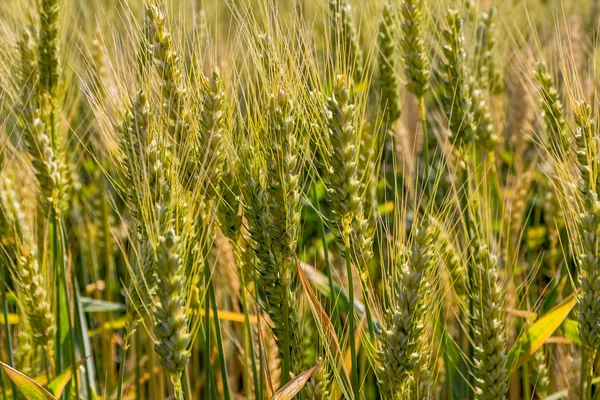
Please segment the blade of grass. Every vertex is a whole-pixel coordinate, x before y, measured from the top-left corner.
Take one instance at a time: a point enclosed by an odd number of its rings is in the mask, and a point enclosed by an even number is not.
[[[4,329],[4,333],[6,349],[8,357],[8,364],[10,367],[14,367],[14,353],[12,343],[12,337],[10,328],[9,323],[9,316],[8,303],[6,295],[6,288],[5,286],[7,281],[6,266],[3,262],[0,268],[2,272],[0,287],[2,299],[3,323]],[[16,387],[15,383],[11,381],[12,389],[14,394],[14,398],[18,400]],[[3,396],[6,400],[6,395],[4,385],[4,380],[0,379],[2,386]]]
[[[0,362],[0,366],[2,366],[5,372],[18,389],[25,397],[28,400],[56,400],[56,398],[49,392],[29,377],[4,363]]]
[[[576,294],[572,294],[564,300],[550,311],[539,318],[532,324],[528,328],[510,350],[508,363],[510,371],[515,371],[528,360],[531,355],[540,348],[543,344],[556,330],[565,320],[577,302]]]

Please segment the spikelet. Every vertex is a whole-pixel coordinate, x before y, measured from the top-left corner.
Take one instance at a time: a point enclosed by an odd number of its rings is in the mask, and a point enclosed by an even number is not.
[[[357,268],[363,295],[367,307],[366,312],[370,332],[373,324],[369,309],[368,267],[373,257],[372,245],[376,214],[372,208],[367,211],[370,215],[370,219],[365,217],[364,208],[365,203],[361,198],[365,185],[374,185],[374,182],[362,182],[358,175],[361,171],[359,154],[356,147],[359,137],[354,125],[354,118],[355,110],[350,98],[350,92],[343,75],[338,75],[333,92],[327,100],[326,113],[328,124],[329,147],[330,155],[326,164],[323,178],[326,188],[326,198],[335,217],[333,221],[337,230],[337,238],[344,249],[345,256],[349,256],[349,261]],[[362,178],[373,179],[373,173],[368,170],[372,168],[367,165]],[[371,186],[370,191],[376,188]],[[375,206],[371,202],[370,207]]]
[[[37,258],[36,247],[30,234],[29,229],[25,222],[25,217],[22,212],[10,179],[4,178],[0,183],[0,242],[2,253],[8,257],[9,264],[13,278],[19,289],[23,303],[23,307],[32,333],[32,340],[35,345],[43,347],[51,357],[55,332],[54,317],[52,311],[52,307],[44,276],[40,270]]]
[[[378,211],[377,188],[377,165],[375,145],[375,137],[373,129],[369,123],[366,122],[362,124],[358,166],[357,173],[360,178],[363,201],[362,207],[364,211],[363,213],[367,223],[366,229],[356,226],[355,220],[355,230],[359,229],[369,240],[373,235],[379,215]],[[357,217],[362,213],[358,212]]]
[[[146,31],[149,36],[148,41],[150,45],[155,67],[158,75],[161,80],[161,90],[163,106],[169,120],[168,122],[169,130],[179,148],[178,152],[185,150],[182,141],[192,139],[187,137],[189,129],[189,116],[186,109],[186,91],[182,83],[181,63],[178,55],[172,44],[172,38],[165,26],[165,17],[161,10],[155,5],[149,5],[146,9]]]
[[[348,233],[353,219],[360,207],[359,189],[360,183],[357,177],[357,163],[358,159],[356,145],[357,139],[354,124],[355,109],[350,100],[350,92],[344,76],[340,75],[336,80],[332,95],[327,99],[327,115],[329,136],[332,154],[325,175],[325,179],[327,190],[327,197],[333,211],[342,225],[344,235]]]
[[[131,280],[126,293],[126,312],[127,316],[126,325],[126,335],[131,336],[135,331],[138,325],[147,315],[147,308],[152,302],[155,292],[156,279],[154,258],[155,252],[149,240],[145,240],[140,243],[139,254],[134,261],[131,273],[132,273]]]
[[[368,273],[367,268],[372,258],[372,245],[374,225],[374,221],[364,217],[364,203],[361,199],[361,188],[365,188],[359,178],[359,154],[356,147],[358,133],[354,126],[354,118],[355,110],[350,98],[350,92],[343,75],[339,75],[337,79],[332,94],[327,101],[327,114],[331,156],[324,175],[324,179],[327,190],[326,196],[332,210],[336,217],[335,222],[340,232],[340,239],[344,247],[348,249],[352,247],[352,261],[358,269],[364,296],[368,295],[367,285]],[[368,171],[364,171],[368,174],[373,175]],[[372,209],[367,212],[373,213]]]
[[[584,101],[575,102],[573,112],[576,128],[574,135],[575,143],[577,147],[576,154],[578,166],[581,176],[581,180],[580,184],[584,193],[588,191],[598,191],[600,187],[600,175],[598,172],[598,166],[600,163],[595,157],[596,147],[595,141],[598,136],[598,129],[596,120],[592,115],[591,107]]]
[[[314,400],[324,400],[329,399],[331,395],[330,390],[329,383],[331,379],[330,375],[325,364],[326,363],[322,363],[312,375],[310,379],[304,388],[304,394],[307,399]]]
[[[396,33],[394,27],[394,14],[395,12],[394,7],[386,3],[382,9],[382,18],[379,26],[378,41],[379,52],[378,57],[379,78],[380,106],[384,113],[385,122],[384,126],[388,127],[401,116],[400,102],[399,98],[400,92],[400,85],[398,77],[397,66]]]
[[[474,139],[476,148],[478,152],[484,155],[493,152],[498,142],[498,138],[494,131],[494,123],[489,108],[488,101],[486,97],[486,93],[482,90],[476,87],[477,84],[474,78],[471,85],[472,91],[471,96],[473,103],[473,115],[476,126],[475,135]]]
[[[120,147],[122,152],[120,161],[117,165],[117,171],[124,186],[120,188],[124,195],[131,213],[137,221],[143,221],[141,211],[144,207],[144,199],[138,194],[143,192],[143,184],[138,176],[141,167],[148,156],[150,136],[151,112],[150,104],[144,91],[139,90],[136,97],[123,117],[121,124],[114,128],[117,133]],[[154,177],[148,179],[151,193],[157,194],[163,192],[156,186],[163,181]],[[149,168],[148,172],[151,176],[157,172],[156,168]],[[144,238],[148,236],[146,232],[140,232]],[[136,188],[136,190],[127,190],[127,188]],[[139,224],[141,229],[144,224]]]
[[[467,68],[467,58],[464,46],[464,36],[462,30],[462,18],[456,10],[449,10],[446,16],[446,25],[443,30],[443,59],[441,67],[444,81],[442,98],[443,106],[449,121],[450,135],[451,142],[458,146],[470,145],[475,133],[475,125],[472,99]]]
[[[64,195],[64,186],[61,163],[52,145],[44,116],[39,107],[41,101],[40,94],[41,79],[39,69],[42,64],[37,65],[35,43],[29,30],[25,29],[19,44],[20,56],[20,79],[23,86],[22,93],[22,102],[24,121],[24,135],[26,146],[32,161],[40,188],[41,202],[45,208],[57,208]]]
[[[21,39],[18,44],[19,48],[20,60],[19,76],[22,90],[23,106],[23,115],[27,122],[33,120],[33,114],[37,109],[39,101],[37,93],[38,70],[36,44],[31,32],[27,28],[23,30]]]
[[[201,91],[203,99],[203,105],[200,114],[200,125],[199,129],[200,153],[198,157],[202,162],[201,168],[206,172],[206,180],[208,184],[207,195],[210,198],[215,198],[215,192],[219,191],[218,187],[223,167],[223,155],[222,150],[223,132],[225,128],[224,119],[224,107],[225,109],[224,99],[225,93],[219,70],[215,69],[210,77],[203,76],[201,79],[202,84]]]
[[[480,24],[478,28],[478,47],[476,52],[479,58],[477,63],[479,68],[477,70],[475,75],[471,80],[471,96],[473,101],[474,117],[476,128],[475,144],[478,152],[484,155],[493,152],[498,142],[498,138],[494,131],[494,122],[489,107],[487,95],[488,91],[493,94],[499,94],[503,89],[503,84],[496,69],[493,57],[493,52],[495,44],[495,28],[494,9],[492,9],[489,14],[485,13],[482,15]]]
[[[533,378],[532,380],[534,387],[535,398],[542,400],[546,398],[550,392],[550,380],[549,369],[547,363],[546,356],[544,352],[544,348],[543,346],[532,355],[531,360]]]
[[[353,78],[357,82],[361,81],[363,72],[364,64],[362,52],[352,18],[351,7],[346,0],[329,0],[329,8],[331,19],[331,42],[334,48],[334,53],[339,58],[335,61],[342,63],[337,68],[345,73],[352,73]]]
[[[15,353],[15,364],[17,369],[24,374],[31,376],[32,372],[32,365],[34,365],[35,354],[30,333],[30,329],[25,323],[21,323],[17,333],[17,341],[19,345]]]
[[[578,258],[580,266],[579,279],[582,291],[579,297],[579,331],[582,343],[592,354],[600,344],[600,311],[597,306],[600,301],[600,276],[598,268],[599,260],[598,248],[599,244],[598,236],[600,229],[600,203],[598,199],[598,162],[596,154],[597,148],[596,142],[598,135],[596,120],[592,118],[590,106],[584,102],[578,102],[574,110],[575,121],[577,126],[575,137],[576,143],[579,147],[577,154],[578,162],[582,180],[582,189],[585,205],[584,210],[580,217],[580,226],[582,238],[581,253]]]
[[[181,396],[181,375],[189,359],[189,353],[190,335],[188,331],[188,323],[186,318],[185,291],[186,286],[181,255],[181,245],[180,238],[170,229],[165,235],[160,237],[157,250],[156,263],[157,282],[156,293],[158,299],[154,311],[154,331],[156,338],[155,350],[159,356],[162,366],[171,374],[171,380],[175,388],[175,393]]]
[[[531,190],[531,185],[533,177],[531,172],[527,172],[522,175],[518,176],[513,185],[511,196],[506,200],[508,201],[506,209],[509,216],[510,230],[510,236],[514,246],[516,245],[522,233],[523,225],[526,215],[528,204],[528,197]]]
[[[94,88],[102,99],[105,95],[105,87],[104,80],[106,76],[106,63],[104,57],[104,50],[102,40],[102,32],[99,24],[97,24],[91,46],[91,55],[92,65],[94,72],[92,76]]]
[[[378,377],[383,392],[389,399],[399,399],[413,373],[421,368],[426,361],[423,352],[423,335],[425,331],[426,316],[430,313],[429,299],[431,286],[429,282],[432,265],[432,238],[431,231],[425,228],[420,228],[415,234],[414,245],[410,254],[400,258],[397,267],[401,272],[401,281],[398,289],[393,291],[397,296],[396,302],[386,316],[385,327],[381,334],[377,354],[379,366]]]
[[[496,65],[494,58],[494,52],[496,49],[496,9],[492,8],[488,13],[482,13],[478,29],[478,34],[477,53],[479,58],[478,65],[477,77],[481,87],[490,91],[491,94],[498,95],[502,93],[504,89],[504,84],[502,76]]]
[[[508,106],[505,118],[505,125],[510,133],[510,141],[514,149],[515,156],[515,167],[517,174],[521,172],[525,169],[527,160],[527,153],[533,140],[530,125],[533,113],[533,109],[527,83],[518,75],[520,69],[516,67],[511,68],[511,79],[507,81]]]
[[[546,135],[552,150],[562,160],[569,149],[569,143],[565,132],[566,124],[563,107],[559,94],[553,82],[552,77],[548,71],[547,65],[543,62],[539,62],[536,67],[535,77],[540,87],[538,93],[545,123]]]
[[[244,200],[244,215],[248,222],[248,229],[253,242],[253,249],[258,262],[258,289],[262,299],[267,303],[269,315],[273,323],[273,333],[283,362],[289,354],[290,365],[282,365],[290,372],[298,374],[302,369],[302,343],[296,305],[295,268],[296,238],[300,220],[299,162],[296,141],[296,115],[291,95],[281,88],[276,94],[270,96],[267,117],[267,131],[263,136],[271,142],[270,151],[264,154],[268,163],[265,173],[262,177],[256,165],[245,165],[242,189]],[[242,161],[252,163],[253,154],[245,154]]]
[[[217,205],[217,218],[220,224],[220,228],[223,234],[231,240],[236,241],[242,226],[242,218],[240,210],[241,202],[241,197],[240,186],[236,179],[239,166],[237,162],[231,161],[222,167],[224,168],[219,185],[221,197]]]
[[[437,219],[432,216],[430,219],[430,224],[432,232],[432,241],[436,243],[440,256],[440,258],[445,265],[449,275],[453,289],[458,296],[464,296],[467,292],[466,283],[467,279],[466,274],[466,267],[463,263],[461,256],[451,236]]]
[[[60,8],[58,0],[41,0],[40,23],[38,50],[39,60],[39,79],[40,93],[46,97],[45,101],[55,102],[59,73],[58,46],[58,20]]]
[[[416,373],[411,390],[411,399],[420,400],[431,400],[435,398],[435,386],[434,367],[427,362],[424,362]],[[424,351],[425,355],[429,356],[429,352]]]
[[[429,88],[429,80],[430,76],[429,61],[424,42],[424,11],[424,0],[403,0],[401,11],[402,17],[402,30],[403,36],[401,41],[404,69],[407,80],[407,90],[418,97],[423,97]]]
[[[167,209],[171,193],[166,174],[164,147],[151,129],[153,110],[144,91],[139,90],[123,119],[122,125],[115,127],[124,159],[117,167],[121,180],[121,195],[126,200],[137,229],[139,245],[139,253],[135,259],[132,268],[132,278],[127,293],[127,335],[132,335],[140,320],[146,315],[146,310],[154,295],[157,278],[155,274],[155,245],[152,241],[167,222]],[[144,212],[149,206],[154,218],[153,225],[148,226]]]
[[[474,286],[469,288],[469,294],[473,297],[474,313],[471,317],[471,324],[474,334],[474,352],[473,369],[475,397],[478,400],[493,400],[506,399],[508,390],[508,378],[505,319],[503,313],[505,302],[500,279],[498,273],[497,258],[491,254],[487,245],[475,244],[473,252]]]

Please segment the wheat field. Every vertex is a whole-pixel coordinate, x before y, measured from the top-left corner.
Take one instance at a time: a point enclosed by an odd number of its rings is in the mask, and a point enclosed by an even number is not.
[[[437,400],[600,399],[600,101],[597,69],[600,3],[592,0],[5,0],[0,16],[0,399],[164,399]]]

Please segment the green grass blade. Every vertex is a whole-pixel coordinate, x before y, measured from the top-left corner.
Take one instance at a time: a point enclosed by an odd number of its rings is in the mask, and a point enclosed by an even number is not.
[[[37,383],[31,378],[23,374],[15,369],[4,363],[0,362],[0,366],[2,366],[5,372],[20,392],[24,395],[27,400],[56,400],[56,398],[49,392]]]
[[[539,318],[523,333],[518,341],[513,346],[510,351],[508,364],[510,371],[514,371],[526,362],[533,353],[535,353],[566,319],[577,302],[576,294],[572,294],[564,300],[550,311]]]

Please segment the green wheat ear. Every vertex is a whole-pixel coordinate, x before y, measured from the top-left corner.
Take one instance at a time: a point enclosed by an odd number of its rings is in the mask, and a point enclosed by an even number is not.
[[[473,297],[474,313],[470,318],[474,333],[474,346],[473,375],[475,379],[475,398],[479,400],[494,400],[506,398],[508,391],[508,384],[509,376],[507,366],[508,358],[504,309],[505,302],[504,295],[498,270],[497,259],[490,251],[486,245],[476,244],[474,248],[474,285],[469,288],[469,295]]]
[[[51,140],[51,133],[48,129],[47,121],[41,108],[43,89],[41,81],[40,70],[43,66],[40,55],[40,63],[37,60],[38,51],[42,51],[41,44],[36,51],[36,44],[30,31],[25,29],[22,34],[22,38],[19,43],[20,59],[19,77],[22,85],[22,99],[24,134],[25,143],[33,164],[41,193],[40,198],[42,205],[46,208],[51,208],[62,199],[65,188],[62,172],[61,160],[57,156]]]
[[[185,279],[183,273],[183,263],[181,257],[181,247],[180,238],[170,229],[164,236],[160,237],[157,250],[156,271],[158,276],[156,292],[158,299],[154,312],[155,320],[154,331],[157,341],[155,349],[164,368],[173,376],[172,381],[176,389],[176,393],[181,393],[180,383],[181,375],[187,364],[190,353],[189,349],[190,337],[188,330],[184,295],[185,291]]]
[[[396,40],[396,33],[394,27],[394,15],[395,11],[392,6],[385,4],[382,10],[382,19],[379,26],[378,41],[379,53],[378,58],[380,101],[381,109],[384,110],[385,126],[389,126],[401,116],[400,101],[400,85],[398,77],[396,57],[397,57]]]
[[[402,20],[402,37],[401,44],[404,69],[407,80],[407,89],[417,97],[423,97],[428,90],[430,85],[429,81],[430,77],[429,61],[424,41],[424,27],[425,23],[424,16],[424,0],[404,0],[401,8]]]
[[[362,78],[364,66],[363,54],[358,39],[355,26],[352,19],[351,6],[346,0],[329,0],[329,9],[331,17],[331,38],[334,49],[334,54],[341,59],[335,60],[343,64],[338,66],[339,70],[346,72],[352,71],[352,76],[356,82],[360,82]]]
[[[491,114],[486,96],[486,92],[476,87],[476,82],[474,78],[472,81],[472,91],[471,96],[473,103],[473,117],[476,125],[474,142],[477,149],[483,154],[488,154],[494,151],[499,140],[495,132],[494,122]]]
[[[219,190],[219,184],[222,173],[224,157],[223,150],[223,137],[225,126],[225,93],[219,70],[215,69],[210,77],[201,76],[201,93],[203,100],[202,109],[200,113],[199,139],[200,143],[200,154],[197,155],[201,162],[201,167],[206,173],[206,180],[208,183],[207,192],[207,197],[211,198],[215,198]]]
[[[397,298],[393,307],[387,314],[384,330],[380,336],[377,357],[379,364],[379,382],[385,394],[391,398],[400,398],[407,385],[412,374],[419,371],[426,361],[426,357],[423,353],[423,335],[425,331],[425,317],[429,314],[431,306],[429,299],[431,285],[429,281],[431,277],[433,247],[431,230],[422,228],[415,233],[415,243],[409,255],[399,257],[396,267],[400,270],[400,283],[398,288],[390,288],[390,292],[396,294]]]
[[[456,10],[449,10],[446,16],[446,24],[443,30],[443,58],[441,68],[443,76],[442,95],[443,106],[449,121],[450,139],[456,146],[469,146],[475,135],[475,120],[467,67],[467,57],[464,45],[464,36],[462,30],[463,20]]]
[[[336,80],[332,95],[327,99],[327,114],[329,137],[331,144],[331,159],[327,168],[325,179],[327,190],[327,197],[333,211],[342,225],[346,221],[348,225],[344,228],[349,228],[352,220],[360,207],[359,187],[360,183],[357,178],[357,164],[358,158],[356,146],[357,142],[356,131],[354,124],[355,107],[350,100],[350,91],[347,85],[345,76],[339,75]]]
[[[579,221],[582,237],[582,244],[581,253],[578,257],[580,266],[579,280],[582,292],[579,296],[579,331],[583,346],[593,355],[600,344],[600,310],[596,307],[600,299],[600,276],[597,266],[600,255],[598,249],[599,244],[598,235],[600,224],[600,204],[598,197],[600,175],[598,171],[598,160],[592,155],[597,154],[598,129],[596,121],[592,116],[591,107],[584,101],[576,103],[573,112],[577,128],[575,134],[575,141],[578,147],[577,155],[578,165],[581,175],[581,189],[585,206]]]
[[[544,117],[546,132],[551,148],[559,157],[563,158],[569,149],[569,144],[566,132],[566,124],[563,107],[558,91],[554,85],[552,77],[548,70],[547,65],[543,62],[539,62],[536,66],[535,77],[539,85],[538,93]]]
[[[188,135],[190,126],[189,115],[186,106],[186,91],[182,82],[181,62],[172,42],[171,34],[167,31],[165,17],[161,10],[155,5],[151,5],[146,8],[145,30],[149,36],[148,41],[151,46],[151,53],[154,59],[154,65],[161,82],[161,89],[163,105],[168,117],[168,125],[170,133],[180,147],[178,153],[185,151],[183,141],[189,140]]]
[[[56,97],[57,86],[59,73],[58,48],[58,18],[60,9],[58,0],[42,0],[40,12],[40,27],[38,49],[39,57],[40,89],[41,93],[47,94],[49,98],[52,102]]]
[[[505,87],[502,74],[496,65],[494,57],[496,46],[496,17],[497,11],[493,7],[489,12],[482,14],[478,29],[478,46],[477,53],[480,59],[478,63],[479,67],[478,72],[478,78],[483,88],[489,89],[490,93],[494,95],[498,95],[502,93]]]
[[[1,259],[7,258],[7,265],[12,266],[12,275],[22,297],[24,310],[31,330],[33,343],[43,348],[48,357],[52,357],[54,338],[56,330],[52,308],[51,298],[44,281],[45,279],[39,267],[37,249],[29,228],[25,223],[25,218],[13,187],[13,183],[9,178],[0,179],[0,243]]]
[[[300,163],[297,142],[297,110],[292,95],[282,88],[275,93],[269,95],[267,107],[266,126],[260,132],[262,138],[270,144],[267,150],[262,147],[258,154],[243,153],[242,161],[242,179],[240,183],[244,200],[244,215],[248,222],[248,229],[252,242],[252,248],[258,261],[257,272],[258,288],[261,298],[267,304],[269,316],[273,322],[272,329],[282,362],[282,372],[297,374],[302,370],[302,343],[298,312],[296,305],[297,289],[295,283],[295,265],[297,233],[300,225],[301,189],[299,183]],[[262,158],[267,164],[262,173],[257,165]],[[283,379],[287,381],[289,377],[284,375]]]

